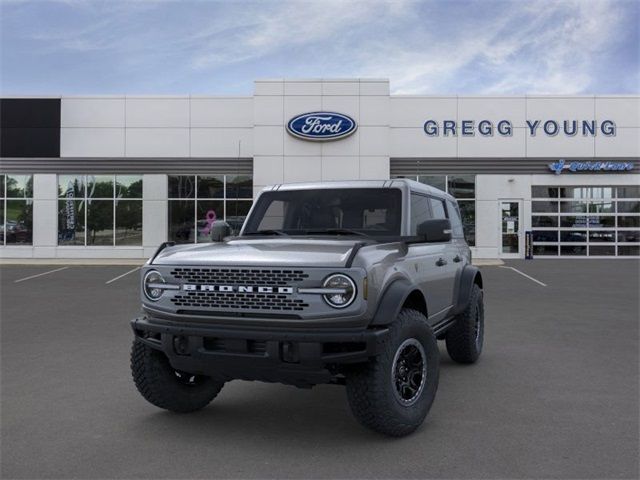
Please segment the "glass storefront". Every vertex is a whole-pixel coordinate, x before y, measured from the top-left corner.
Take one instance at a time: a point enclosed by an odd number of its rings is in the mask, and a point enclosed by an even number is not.
[[[210,242],[210,228],[214,221],[223,220],[230,224],[233,234],[239,232],[252,204],[253,188],[253,181],[251,176],[247,175],[168,175],[168,239],[177,243]]]
[[[142,175],[58,175],[58,245],[63,246],[73,245],[84,246],[142,246]]]
[[[435,187],[448,193],[457,199],[462,219],[466,241],[471,246],[475,246],[476,204],[475,200],[476,190],[476,175],[470,174],[457,174],[455,175],[435,175],[395,176],[392,178],[408,178]]]
[[[532,186],[531,219],[534,256],[640,256],[640,186]]]
[[[640,257],[640,185],[596,185],[579,186],[535,185],[530,187],[531,198],[497,198],[495,202],[484,202],[482,215],[499,214],[498,238],[494,253],[482,254],[518,258],[524,254],[524,230],[532,231],[532,252],[535,257]],[[58,246],[103,247],[142,247],[143,215],[143,175],[111,175],[61,174],[51,178],[57,185],[57,230]],[[148,235],[159,243],[165,239],[179,243],[208,243],[212,226],[217,219],[230,223],[233,235],[238,233],[252,205],[253,177],[249,174],[220,175],[167,175],[154,181],[167,182],[168,194],[164,202],[150,202],[148,216],[163,216],[168,221],[166,227],[159,221],[150,225]],[[0,177],[0,247],[15,245],[33,245],[34,215],[34,175],[3,173]],[[477,210],[477,175],[420,175],[407,177],[448,192],[457,199],[468,243],[472,246],[476,245],[475,231]],[[35,203],[42,215],[47,204],[37,204],[38,198],[47,199],[35,194]],[[530,213],[530,222],[524,217]]]
[[[31,245],[33,237],[33,175],[0,175],[0,238],[0,245]]]

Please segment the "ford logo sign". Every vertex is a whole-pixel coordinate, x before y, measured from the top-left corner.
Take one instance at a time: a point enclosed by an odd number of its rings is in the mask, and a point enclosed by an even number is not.
[[[354,133],[357,128],[356,121],[346,115],[333,112],[312,112],[299,115],[291,119],[287,125],[287,131],[292,135],[298,138],[315,141],[322,141],[335,140],[346,137]]]

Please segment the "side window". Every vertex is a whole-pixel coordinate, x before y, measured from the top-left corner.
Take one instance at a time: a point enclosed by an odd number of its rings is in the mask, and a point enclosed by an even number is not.
[[[458,207],[453,201],[447,200],[447,205],[450,221],[451,221],[453,237],[458,238],[463,238],[464,236],[463,227]]]
[[[433,217],[432,216],[428,197],[419,194],[411,193],[411,222],[410,235],[417,235],[417,226],[421,223]]]
[[[269,206],[263,217],[257,230],[275,230],[283,228],[285,212],[285,205],[283,201],[278,200],[274,200]]]
[[[433,214],[433,219],[446,219],[447,217],[445,207],[443,200],[435,198],[430,198],[431,206]]]

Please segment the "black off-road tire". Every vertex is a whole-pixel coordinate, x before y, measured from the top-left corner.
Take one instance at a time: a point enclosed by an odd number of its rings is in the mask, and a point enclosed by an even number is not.
[[[415,431],[423,422],[434,400],[438,385],[439,375],[439,354],[436,339],[423,314],[411,309],[402,309],[396,320],[391,324],[389,335],[384,342],[381,353],[367,364],[357,367],[346,375],[346,387],[349,404],[354,415],[361,424],[379,433],[398,437],[407,435]],[[419,352],[419,346],[405,343],[417,341],[422,348],[426,363],[426,374],[422,388],[415,395],[411,404],[403,404],[398,397],[402,395],[397,389],[397,376],[394,380],[394,364],[398,368],[395,361],[401,353],[401,349],[412,348]]]
[[[483,292],[481,288],[475,283],[472,288],[468,305],[462,313],[458,315],[454,324],[447,332],[445,340],[447,351],[452,360],[459,363],[468,364],[475,363],[479,358],[483,348],[484,328],[484,315]]]
[[[138,390],[144,398],[152,404],[160,408],[179,413],[185,413],[197,411],[208,405],[218,394],[225,383],[205,376],[195,375],[176,371],[170,364],[165,354],[142,343],[134,340],[131,355],[131,369],[134,382]]]

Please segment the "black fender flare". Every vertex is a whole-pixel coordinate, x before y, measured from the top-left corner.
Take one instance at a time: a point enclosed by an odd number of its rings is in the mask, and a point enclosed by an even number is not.
[[[468,304],[472,287],[476,282],[483,289],[483,283],[482,276],[478,268],[472,265],[466,265],[461,274],[456,289],[456,302],[454,308],[454,313],[458,314],[464,311]]]
[[[396,319],[406,300],[412,292],[419,288],[404,278],[401,278],[392,282],[384,291],[380,298],[377,308],[370,325],[375,326],[387,325],[391,323]]]

